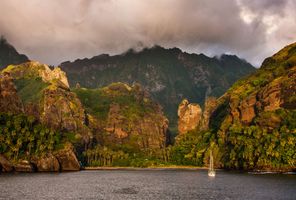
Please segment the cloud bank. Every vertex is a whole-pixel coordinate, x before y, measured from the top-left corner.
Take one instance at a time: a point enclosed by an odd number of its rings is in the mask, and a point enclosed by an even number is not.
[[[211,56],[227,53],[236,54],[246,59],[255,65],[259,65],[265,57],[269,56],[286,45],[296,41],[296,2],[292,0],[181,0],[151,0],[147,1],[131,0],[30,0],[23,1],[19,0],[0,0],[0,34],[4,35],[21,53],[25,53],[32,59],[51,64],[58,64],[63,61],[95,56],[102,53],[119,54],[130,48],[150,47],[156,44],[166,47],[179,47],[185,51],[198,53],[202,52]]]

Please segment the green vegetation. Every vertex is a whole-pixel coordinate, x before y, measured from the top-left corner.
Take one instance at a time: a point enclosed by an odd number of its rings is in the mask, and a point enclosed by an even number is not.
[[[87,89],[83,88],[79,89],[74,89],[73,92],[76,93],[78,97],[89,113],[95,116],[99,119],[105,121],[107,117],[111,104],[116,104],[120,106],[120,111],[123,116],[131,120],[140,116],[144,116],[145,113],[153,111],[150,108],[153,107],[153,103],[149,99],[145,99],[141,100],[138,98],[143,98],[139,92],[140,89],[136,87],[131,88],[125,84],[121,83],[114,83],[110,85],[110,86],[98,89]]]
[[[39,103],[37,102],[41,99],[43,90],[50,84],[45,83],[40,79],[42,78],[33,78],[31,79],[18,79],[14,81],[17,88],[18,94],[23,102],[26,103],[32,102],[33,103]]]
[[[119,162],[119,163],[123,161],[128,159],[128,154],[127,154],[122,151],[114,151],[107,147],[96,146],[96,147],[92,149],[88,149],[88,150],[83,152],[82,155],[84,156],[86,164],[89,166],[112,166]]]
[[[21,158],[29,158],[32,156],[36,156],[45,154],[53,151],[57,149],[62,146],[61,143],[62,142],[60,134],[42,125],[35,120],[34,117],[29,116],[29,117],[22,114],[18,115],[7,114],[5,113],[0,113],[0,153],[4,153],[7,157],[15,161]]]
[[[232,86],[227,92],[233,95],[236,94],[242,99],[246,97],[253,92],[265,86],[277,78],[282,76],[286,74],[288,69],[290,69],[296,65],[296,42],[286,47],[280,51],[272,57],[266,59],[263,63],[260,69],[257,70],[256,73],[250,75],[236,82]]]
[[[256,121],[262,121],[267,120],[273,114],[281,117],[281,122],[279,126],[272,130],[257,124],[249,126],[244,126],[240,124],[232,124],[229,129],[226,135],[221,134],[220,132],[216,133],[208,131],[204,132],[193,131],[179,137],[176,144],[173,148],[171,157],[175,164],[182,165],[190,165],[203,166],[207,164],[208,160],[208,150],[212,148],[216,167],[220,167],[232,169],[243,169],[247,170],[258,169],[269,169],[273,170],[286,169],[292,169],[296,167],[296,151],[295,147],[296,139],[296,111],[288,112],[284,110],[278,110],[272,113],[268,113],[256,119]]]
[[[173,147],[171,153],[171,158],[173,163],[177,165],[185,165],[200,166],[204,166],[204,159],[207,152],[209,148],[211,143],[215,142],[215,136],[209,132],[204,132],[192,131],[182,135],[178,136],[176,143]]]
[[[287,168],[288,169],[296,167],[296,153],[295,149],[296,135],[296,124],[294,121],[293,124],[286,124],[284,123],[277,129],[270,131],[267,129],[256,125],[245,127],[234,125],[231,126],[225,147],[224,158],[224,164],[226,168],[243,169],[283,169]],[[293,117],[296,116],[294,112]]]
[[[129,148],[125,148],[128,146],[123,146],[119,145],[111,147],[101,146],[99,145],[95,147],[87,150],[82,153],[84,160],[85,165],[90,166],[109,166],[107,167],[113,166],[120,167],[118,166],[127,167],[127,166],[134,167],[144,167],[161,166],[172,165],[173,163],[170,156],[171,156],[172,147],[171,146],[161,149],[148,149],[144,151],[134,151]]]

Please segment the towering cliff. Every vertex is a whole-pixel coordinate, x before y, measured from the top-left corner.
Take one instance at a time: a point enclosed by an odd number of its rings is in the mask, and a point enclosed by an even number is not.
[[[38,119],[44,124],[57,130],[64,130],[77,133],[87,141],[91,134],[86,125],[85,126],[86,118],[85,111],[76,95],[69,90],[68,82],[65,73],[58,68],[52,70],[46,65],[35,62],[28,62],[18,65],[10,65],[1,72],[4,74],[9,74],[14,78],[14,82],[16,86],[17,92],[21,99],[24,105],[24,110],[26,114],[35,116]]]
[[[224,55],[219,58],[211,58],[201,54],[190,54],[183,52],[178,48],[166,49],[156,45],[155,47],[137,52],[131,50],[123,54],[114,56],[105,55],[96,56],[90,59],[79,59],[74,62],[65,62],[60,65],[67,74],[72,87],[79,83],[82,87],[91,88],[106,86],[114,82],[122,82],[131,85],[135,83],[139,83],[150,93],[152,98],[158,102],[164,109],[164,111],[168,117],[172,126],[177,124],[177,114],[178,105],[183,98],[187,98],[191,102],[203,104],[207,96],[221,96],[236,80],[256,70],[249,63],[234,56]]]
[[[65,74],[59,69],[50,70],[48,66],[35,62],[29,62],[19,65],[10,65],[1,72],[0,81],[0,111],[2,112],[0,118],[0,138],[1,142],[0,149],[0,155],[2,159],[0,162],[0,166],[11,166],[3,171],[34,171],[35,167],[39,171],[57,171],[80,170],[80,165],[76,157],[72,144],[66,144],[70,141],[65,134],[73,131],[77,140],[88,144],[91,133],[85,124],[85,114],[80,102],[74,93],[70,92]]]
[[[11,64],[18,64],[29,61],[28,57],[22,54],[19,54],[13,46],[7,42],[7,40],[2,36],[1,35],[0,42],[0,70]]]

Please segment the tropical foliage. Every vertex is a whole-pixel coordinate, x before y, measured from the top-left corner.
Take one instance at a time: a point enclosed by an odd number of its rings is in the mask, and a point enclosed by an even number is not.
[[[148,167],[164,165],[168,165],[172,164],[171,154],[172,148],[171,146],[161,149],[148,149],[145,151],[132,151],[124,147],[110,148],[111,147],[97,145],[93,148],[87,150],[83,152],[83,156],[85,165],[90,166],[123,166],[144,167]]]
[[[36,155],[40,155],[45,154],[54,150],[61,147],[61,138],[60,134],[42,125],[36,121],[34,117],[29,116],[29,117],[22,114],[18,115],[14,115],[5,113],[0,113],[0,153],[4,153],[7,157],[13,160],[16,160],[20,158],[27,158]]]
[[[137,118],[137,117],[142,116],[147,112],[153,111],[151,108],[155,105],[148,98],[144,98],[140,86],[134,85],[136,86],[130,87],[126,84],[120,83],[114,83],[106,87],[97,89],[92,89],[78,88],[73,90],[77,95],[85,107],[87,111],[95,116],[99,119],[104,120],[106,119],[111,104],[117,104],[123,108],[122,113],[127,119]]]
[[[232,124],[229,129],[226,135],[221,132],[203,132],[193,131],[179,137],[176,144],[173,148],[171,157],[176,164],[187,165],[193,165],[202,166],[207,165],[208,159],[208,153],[209,149],[213,150],[216,167],[221,167],[233,169],[285,169],[292,169],[296,167],[296,151],[295,147],[296,139],[296,111],[289,112],[281,109],[273,112],[282,119],[280,125],[272,130],[266,127],[256,124],[249,126],[245,126],[239,123]],[[266,113],[264,117],[268,118],[273,113]],[[262,120],[262,116],[256,119],[257,121]]]

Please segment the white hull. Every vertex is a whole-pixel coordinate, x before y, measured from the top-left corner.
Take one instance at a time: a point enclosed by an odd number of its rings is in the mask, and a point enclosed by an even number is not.
[[[209,171],[208,174],[209,177],[215,177],[215,173],[216,175],[215,171]]]

